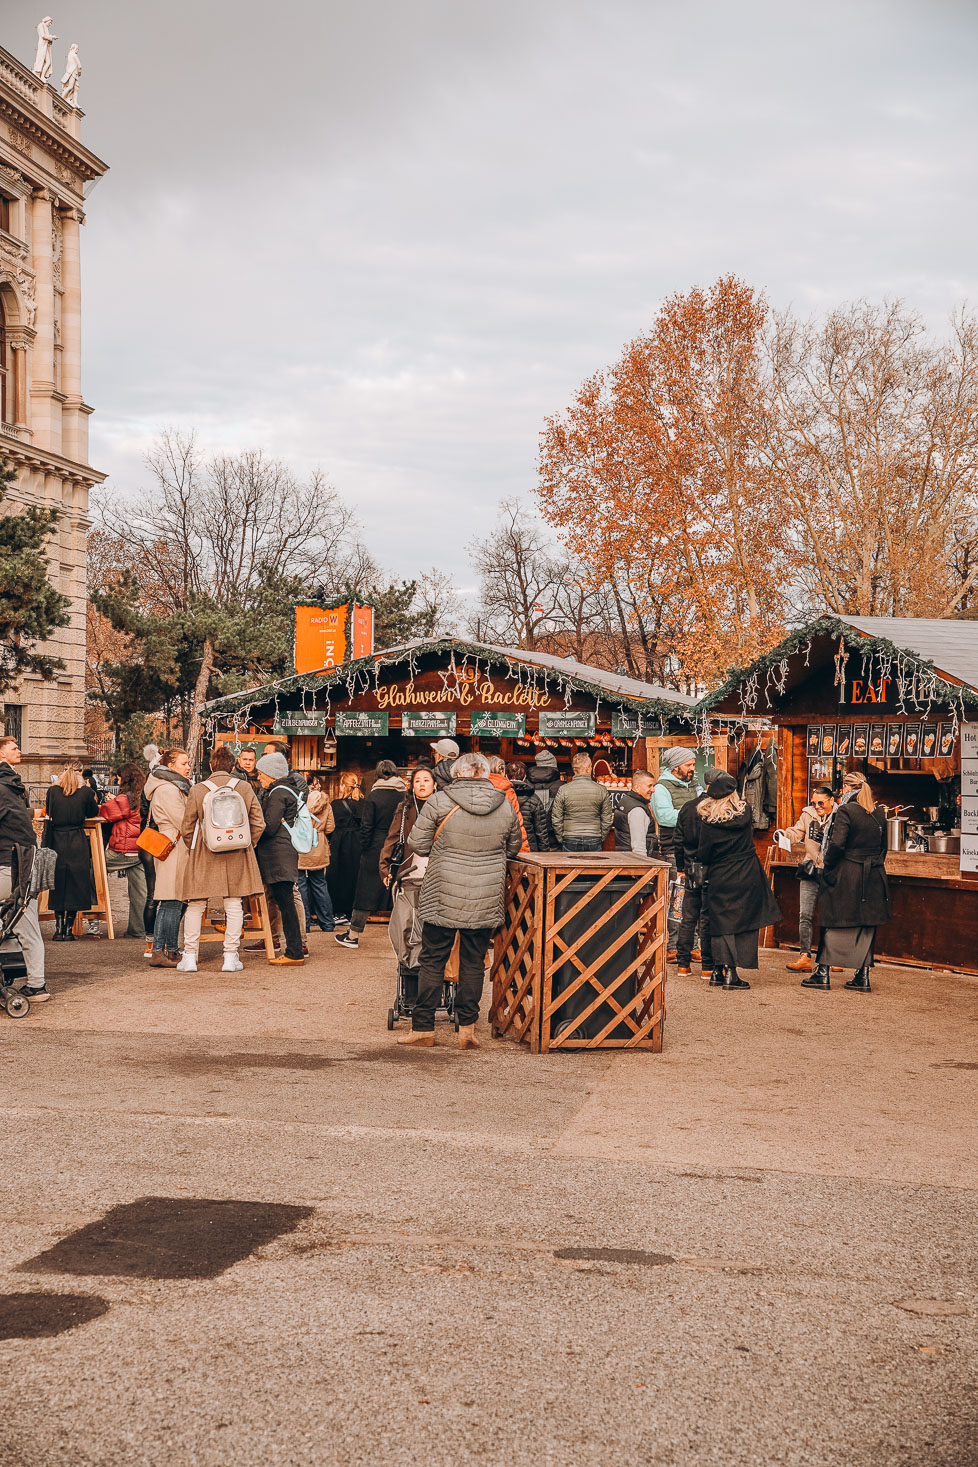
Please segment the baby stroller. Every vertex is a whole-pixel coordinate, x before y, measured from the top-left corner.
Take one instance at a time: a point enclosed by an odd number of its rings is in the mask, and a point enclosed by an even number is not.
[[[418,899],[426,861],[415,856],[407,858],[394,883],[392,905],[388,933],[397,961],[396,991],[393,1005],[388,1011],[387,1028],[392,1031],[398,1019],[411,1017],[417,997],[422,925],[418,912]],[[445,981],[438,1012],[444,1011],[457,1031],[459,1026],[455,1011],[456,983]]]
[[[29,997],[13,986],[14,982],[26,979],[27,972],[19,939],[13,929],[24,913],[30,901],[42,890],[50,887],[57,854],[52,851],[40,851],[30,846],[13,846],[12,851],[11,882],[10,896],[0,902],[0,1007],[12,1018],[25,1017],[30,1011]]]

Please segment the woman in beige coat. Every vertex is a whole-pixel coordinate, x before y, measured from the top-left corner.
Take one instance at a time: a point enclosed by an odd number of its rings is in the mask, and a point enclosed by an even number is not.
[[[186,803],[181,833],[183,842],[189,854],[185,872],[183,894],[188,904],[184,926],[184,947],[178,971],[195,973],[202,921],[209,901],[223,902],[226,920],[223,945],[224,959],[222,972],[234,972],[242,969],[239,951],[243,922],[243,898],[261,893],[263,885],[253,847],[266,827],[260,803],[247,778],[233,776],[234,758],[227,746],[219,746],[212,752],[210,777],[192,789]],[[251,844],[227,852],[211,851],[206,844],[201,826],[204,800],[211,785],[221,787],[232,783],[244,803],[250,826]]]
[[[323,932],[334,931],[334,914],[326,874],[330,861],[330,849],[328,838],[335,828],[335,821],[331,805],[323,791],[310,787],[307,804],[318,834],[317,848],[313,851],[299,855],[298,887],[304,908],[307,932],[311,927],[316,920]]]
[[[149,803],[150,821],[161,834],[175,844],[166,859],[155,859],[157,912],[154,927],[151,967],[175,967],[178,961],[179,931],[184,902],[183,888],[187,859],[187,849],[181,838],[184,811],[190,791],[190,763],[186,752],[178,748],[165,751],[159,764],[150,774],[143,790]]]

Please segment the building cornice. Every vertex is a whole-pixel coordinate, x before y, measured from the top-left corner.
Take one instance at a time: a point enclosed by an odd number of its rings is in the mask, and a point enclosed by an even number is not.
[[[40,449],[5,434],[0,434],[0,459],[5,459],[18,466],[55,474],[64,479],[90,487],[106,480],[107,474],[88,465],[78,463],[46,450]]]
[[[0,50],[0,118],[50,155],[75,171],[86,181],[97,179],[108,170],[108,165],[57,122],[49,117],[25,95],[38,86],[37,80],[8,53]],[[67,121],[69,108],[52,93],[51,101],[56,110],[64,113]]]

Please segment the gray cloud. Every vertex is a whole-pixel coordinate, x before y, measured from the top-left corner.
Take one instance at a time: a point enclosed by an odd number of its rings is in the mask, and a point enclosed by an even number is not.
[[[360,514],[375,554],[402,574],[436,561],[465,577],[464,541],[491,521],[498,497],[532,488],[537,436],[546,414],[562,409],[580,379],[613,358],[668,294],[732,269],[767,291],[774,305],[816,310],[843,297],[903,294],[938,328],[955,301],[975,294],[975,93],[978,23],[971,4],[829,3],[806,7],[756,0],[740,4],[541,0],[476,5],[469,0],[288,0],[284,4],[169,1],[165,7],[77,1],[55,17],[60,46],[80,42],[87,141],[113,168],[91,198],[85,235],[86,393],[93,406],[92,459],[126,486],[141,482],[140,454],[161,423],[195,424],[215,448],[262,443],[300,468],[320,463]],[[37,6],[8,0],[4,44],[30,63]]]

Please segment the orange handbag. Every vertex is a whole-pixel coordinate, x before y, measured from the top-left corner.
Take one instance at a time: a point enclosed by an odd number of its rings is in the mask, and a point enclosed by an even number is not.
[[[137,840],[137,846],[160,861],[165,861],[174,848],[175,843],[165,836],[157,829],[147,826],[140,834]]]

